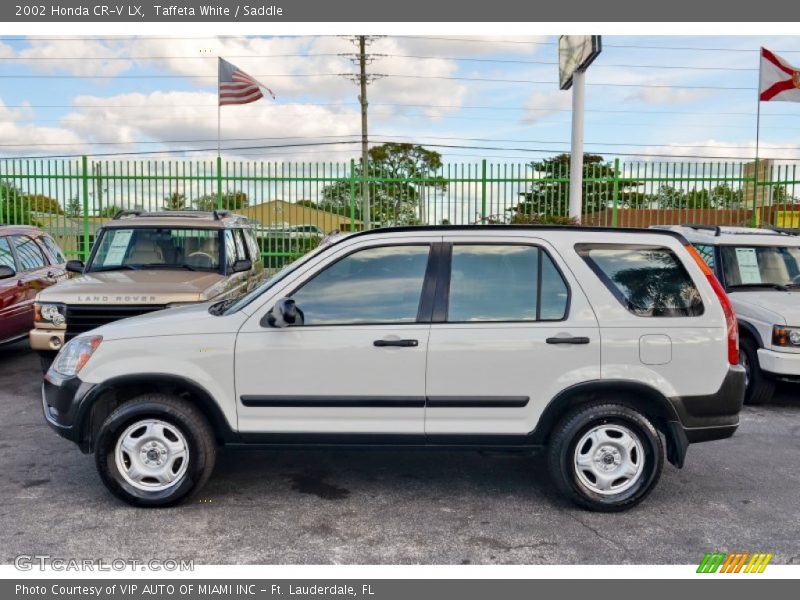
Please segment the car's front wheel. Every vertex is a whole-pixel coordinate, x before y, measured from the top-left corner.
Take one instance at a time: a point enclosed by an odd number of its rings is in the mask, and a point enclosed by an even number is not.
[[[101,427],[95,449],[96,466],[103,482],[114,495],[135,506],[169,506],[178,503],[200,489],[212,472],[215,460],[216,451],[213,433],[204,415],[187,401],[164,394],[147,394],[126,402],[110,414]]]
[[[774,393],[776,385],[775,381],[766,376],[760,368],[758,360],[758,346],[749,336],[742,336],[740,340],[740,363],[745,370],[745,404],[754,405],[760,405],[769,401]]]
[[[554,429],[548,448],[548,466],[555,484],[563,494],[579,505],[594,511],[617,511],[629,508],[639,503],[653,490],[659,479],[663,466],[664,444],[650,420],[640,412],[626,405],[613,403],[602,403],[579,407],[566,415]]]

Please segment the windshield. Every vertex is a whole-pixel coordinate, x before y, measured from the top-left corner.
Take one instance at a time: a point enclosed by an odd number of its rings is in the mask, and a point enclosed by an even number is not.
[[[319,254],[330,246],[332,242],[331,240],[323,240],[315,249],[287,264],[274,274],[261,285],[250,292],[238,298],[232,304],[228,301],[222,301],[230,304],[220,306],[221,310],[213,310],[211,314],[231,314],[240,310],[250,303],[311,259]]]
[[[766,246],[721,246],[720,251],[724,275],[726,283],[729,288],[742,288],[783,289],[800,285],[800,248],[796,247]]]
[[[87,270],[92,272],[143,268],[180,269],[216,272],[220,270],[220,240],[219,229],[149,228],[137,228],[117,229],[105,229],[100,239],[94,256]]]

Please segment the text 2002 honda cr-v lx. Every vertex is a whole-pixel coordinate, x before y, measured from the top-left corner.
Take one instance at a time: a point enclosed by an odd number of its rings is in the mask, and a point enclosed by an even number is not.
[[[400,444],[466,448],[544,449],[557,488],[577,503],[594,510],[619,510],[639,503],[657,484],[665,458],[680,468],[690,443],[730,437],[737,428],[745,375],[738,363],[736,318],[717,280],[683,238],[674,232],[600,230],[591,228],[486,226],[383,229],[331,239],[239,300],[172,309],[103,326],[70,341],[58,355],[43,384],[45,419],[63,436],[94,452],[101,479],[113,493],[133,505],[172,505],[200,488],[211,474],[217,444]]]

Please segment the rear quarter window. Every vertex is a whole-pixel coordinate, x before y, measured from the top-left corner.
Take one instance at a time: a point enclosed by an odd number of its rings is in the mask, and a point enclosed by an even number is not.
[[[689,274],[675,253],[668,248],[655,246],[607,244],[580,244],[575,247],[577,252],[615,297],[633,314],[643,317],[689,317],[701,315],[704,309],[700,294]]]

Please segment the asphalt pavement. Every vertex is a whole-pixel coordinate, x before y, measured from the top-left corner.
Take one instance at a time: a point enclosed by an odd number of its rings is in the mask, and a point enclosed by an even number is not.
[[[134,509],[113,498],[100,483],[92,458],[50,430],[43,420],[39,392],[41,376],[38,360],[22,342],[0,349],[0,471],[5,481],[0,490],[0,561],[8,564],[21,554],[80,559],[193,559],[196,564],[677,564],[698,563],[707,551],[757,551],[774,553],[773,563],[800,564],[800,389],[786,385],[771,405],[745,408],[738,433],[731,439],[692,446],[682,471],[667,465],[658,488],[641,506],[620,514],[595,514],[573,507],[554,492],[540,458],[480,452],[222,449],[212,479],[192,502],[172,509]]]

